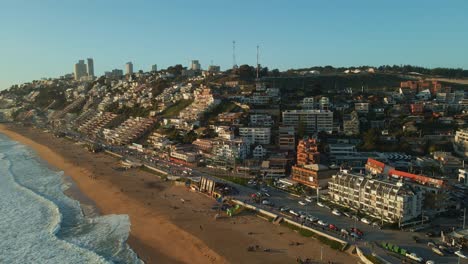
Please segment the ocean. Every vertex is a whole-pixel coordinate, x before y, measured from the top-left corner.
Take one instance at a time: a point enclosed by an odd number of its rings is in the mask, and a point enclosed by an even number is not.
[[[79,202],[67,196],[63,193],[72,186],[71,180],[64,176],[63,172],[55,171],[45,162],[38,157],[33,150],[0,134],[0,263],[107,263],[143,263],[131,249],[126,242],[130,229],[130,223],[128,215],[108,215],[104,216],[84,214]]]

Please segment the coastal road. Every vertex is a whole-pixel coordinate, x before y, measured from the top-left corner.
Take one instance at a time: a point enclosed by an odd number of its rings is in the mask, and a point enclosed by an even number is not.
[[[243,186],[215,177],[205,169],[192,168],[192,176],[203,176],[208,177],[218,182],[222,182],[238,188],[239,193],[234,197],[240,200],[245,201],[266,210],[293,219],[292,215],[284,214],[277,209],[280,207],[287,207],[292,209],[297,212],[303,211],[340,228],[348,229],[355,226],[364,232],[364,238],[360,241],[354,241],[348,240],[351,244],[355,243],[369,252],[373,250],[383,257],[391,259],[394,257],[382,256],[384,250],[375,246],[371,242],[391,242],[409,250],[424,258],[433,260],[437,263],[457,263],[458,259],[454,255],[441,257],[432,252],[428,246],[423,233],[416,233],[385,229],[380,230],[371,226],[344,216],[336,216],[332,214],[330,210],[323,207],[319,207],[315,202],[301,205],[297,202],[305,200],[303,198],[294,196],[290,194],[272,187],[264,186],[270,195],[269,199],[276,207],[272,207],[260,204],[255,204],[250,200],[250,195],[259,191],[253,186]],[[130,150],[124,147],[115,147],[105,145],[101,142],[95,142],[103,145],[107,149],[122,154],[122,155],[155,167],[171,174],[181,174],[186,169],[185,167],[166,160],[151,158],[144,154],[139,152]],[[412,236],[417,236],[422,239],[425,243],[416,243]],[[76,139],[89,142],[90,140],[73,134]],[[326,230],[326,232],[338,237],[339,234]],[[465,259],[460,263],[468,263]]]

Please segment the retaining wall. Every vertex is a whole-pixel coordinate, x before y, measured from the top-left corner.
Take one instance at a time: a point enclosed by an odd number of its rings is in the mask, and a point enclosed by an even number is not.
[[[345,241],[330,235],[317,230],[306,226],[304,226],[296,222],[286,218],[283,218],[283,221],[285,221],[290,224],[294,225],[300,228],[306,229],[326,238],[332,240],[336,241],[344,245],[344,248],[348,243]],[[274,219],[279,216],[275,214],[256,207],[257,206],[250,205],[238,200],[232,200],[233,202],[260,213],[266,215]]]

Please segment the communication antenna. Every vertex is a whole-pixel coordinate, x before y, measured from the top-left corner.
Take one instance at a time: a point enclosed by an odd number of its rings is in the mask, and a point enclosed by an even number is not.
[[[257,56],[256,58],[257,62],[256,77],[258,80],[259,76],[259,66],[260,68],[259,59],[259,45],[257,45]]]
[[[235,50],[235,45],[236,41],[234,40],[233,39],[232,44],[233,54],[232,52],[233,60],[233,69],[236,69],[237,67],[236,59]]]

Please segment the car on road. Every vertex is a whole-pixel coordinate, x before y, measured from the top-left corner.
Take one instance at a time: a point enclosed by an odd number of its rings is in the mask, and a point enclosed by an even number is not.
[[[354,216],[353,214],[352,219],[356,221],[360,221],[360,220],[355,214]]]
[[[298,213],[291,209],[290,208],[289,213],[295,216],[299,216],[299,214]]]
[[[359,236],[363,236],[364,234],[360,229],[352,227],[350,230],[352,231],[350,232],[353,232],[359,235]]]
[[[262,199],[262,204],[265,205],[270,205],[271,204],[269,200],[265,199],[263,201]]]
[[[324,205],[323,207],[329,210],[332,210],[331,207],[327,206],[329,205]]]
[[[459,250],[457,251],[456,251],[453,253],[461,258],[466,259],[468,259],[468,255],[465,253]]]
[[[271,196],[268,192],[265,192],[262,194],[268,197],[272,197]]]
[[[263,192],[268,192],[268,190],[267,189],[262,187],[261,190]]]
[[[350,233],[345,229],[341,229],[340,231],[342,234],[349,235]]]
[[[322,202],[317,202],[317,205],[321,207],[324,207],[324,204],[320,203]]]
[[[380,229],[382,228],[380,224],[378,222],[374,222],[373,221],[372,226],[377,228]]]
[[[361,222],[362,222],[366,224],[371,224],[371,221],[366,218],[361,218]]]
[[[442,256],[446,255],[443,253],[443,251],[436,247],[432,247],[431,250],[438,255]]]
[[[304,206],[307,204],[303,201],[298,201],[299,204],[303,206]]]
[[[360,235],[354,232],[351,232],[350,236],[356,238],[360,239],[362,237]]]
[[[422,263],[423,259],[420,257],[416,255],[418,254],[412,253],[407,253],[406,256],[407,257],[420,263]]]
[[[318,218],[311,215],[310,214],[307,218],[307,220],[311,222],[315,222],[318,221]]]
[[[345,217],[351,218],[352,216],[352,215],[346,212],[343,212],[343,215],[347,216]]]
[[[306,203],[307,202],[312,203],[313,199],[312,197],[308,196],[305,198]]]
[[[288,207],[281,207],[280,210],[282,212],[286,212],[290,210]]]
[[[332,210],[332,214],[333,214],[337,216],[341,216],[342,215],[340,211],[336,209],[334,209]]]
[[[338,231],[338,227],[337,227],[333,224],[329,224],[328,228],[329,226],[329,229],[333,230]]]
[[[322,220],[319,220],[317,223],[322,226],[328,226],[328,223]]]

